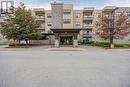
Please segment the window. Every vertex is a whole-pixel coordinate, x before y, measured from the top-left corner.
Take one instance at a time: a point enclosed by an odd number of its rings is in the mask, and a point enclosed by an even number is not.
[[[1,17],[5,17],[7,15],[5,14],[1,14]]]
[[[12,12],[11,9],[12,6],[10,2],[8,2],[7,5],[8,12],[11,13]]]
[[[121,12],[116,13],[117,16],[122,16],[124,14]]]
[[[48,13],[47,16],[47,18],[51,18],[52,17],[51,13]]]
[[[71,10],[69,9],[65,9],[63,10],[64,12],[62,13],[67,14],[71,14]]]
[[[70,24],[71,23],[71,19],[64,19],[64,24]]]
[[[77,18],[80,18],[81,15],[79,14],[75,14],[76,19]]]
[[[7,9],[6,6],[7,5],[6,2],[2,2],[2,9]]]
[[[47,23],[48,26],[52,26],[52,23],[50,22]]]
[[[3,14],[7,13],[11,13],[12,15],[13,11],[13,7],[12,9],[13,3],[12,1],[2,1],[1,4],[1,13]]]
[[[89,34],[89,31],[87,31],[86,34]]]
[[[36,19],[44,19],[44,16],[40,15],[38,15],[37,14]]]
[[[80,27],[80,23],[77,22],[75,25],[76,27]]]
[[[130,12],[125,13],[128,15],[126,16],[130,16]]]

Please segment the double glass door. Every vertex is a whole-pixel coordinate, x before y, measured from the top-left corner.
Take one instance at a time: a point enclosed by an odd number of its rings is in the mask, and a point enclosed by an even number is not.
[[[71,36],[61,36],[60,39],[60,45],[73,45],[73,37]]]

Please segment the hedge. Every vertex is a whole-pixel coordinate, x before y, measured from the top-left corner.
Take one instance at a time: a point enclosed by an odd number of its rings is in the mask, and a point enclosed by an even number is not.
[[[130,44],[115,44],[115,47],[130,47]]]
[[[105,47],[109,47],[110,45],[110,43],[108,42],[95,42],[94,45],[96,46]]]
[[[95,42],[94,44],[95,46],[104,47],[109,47],[110,45],[110,43],[108,42]],[[130,44],[114,44],[115,47],[130,47]]]

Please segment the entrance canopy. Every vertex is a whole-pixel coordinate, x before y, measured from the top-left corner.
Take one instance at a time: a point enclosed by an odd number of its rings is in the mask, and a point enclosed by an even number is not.
[[[74,29],[76,28],[71,29],[73,28],[70,29],[66,28],[68,29],[60,28],[62,29],[52,28],[50,29],[54,32],[52,33],[78,33],[82,30],[78,28]]]
[[[55,35],[55,47],[59,47],[61,45],[73,45],[73,47],[77,47],[78,46],[77,37],[79,33],[79,32],[82,30],[77,28],[75,29],[73,28],[69,29],[65,29],[63,28],[59,29],[55,28],[51,28],[51,29]]]

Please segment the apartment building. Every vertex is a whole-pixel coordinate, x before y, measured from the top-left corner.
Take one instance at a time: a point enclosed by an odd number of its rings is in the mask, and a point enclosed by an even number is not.
[[[32,14],[37,22],[40,24],[40,27],[37,29],[42,33],[46,32],[45,31],[45,12],[44,8],[35,8],[34,10],[33,8],[33,13]]]
[[[108,40],[103,40],[98,34],[99,32],[96,27],[95,24],[99,14],[103,14],[101,13],[105,12],[105,14],[110,14],[113,9],[117,7],[114,6],[107,6],[102,9],[98,9],[91,7],[86,7],[80,10],[75,10],[73,4],[66,4],[59,2],[55,2],[51,3],[51,10],[47,10],[43,8],[34,8],[32,11],[32,16],[39,22],[40,26],[38,29],[41,33],[49,35],[49,39],[51,39],[51,44],[55,44],[55,47],[58,47],[64,45],[70,45],[75,47],[78,46],[78,41],[86,42],[91,41],[106,41]],[[1,0],[0,8],[1,6],[0,15],[0,22],[4,22],[4,20],[7,16],[6,17],[6,13],[12,14],[13,13],[11,9],[10,8],[15,5],[13,0]],[[125,15],[130,16],[130,7],[118,7],[119,8],[115,11],[116,13],[116,15],[127,14]],[[115,40],[115,42],[124,43],[129,43],[130,34],[127,37],[122,40],[118,39],[119,40]],[[50,44],[49,42],[48,44]]]
[[[82,29],[83,34],[82,32],[83,41],[88,41],[92,40],[93,34],[92,36],[93,32],[92,32],[94,25],[93,26],[94,14],[94,8],[90,7],[88,8],[84,8],[83,11],[83,27],[82,25],[83,31]]]
[[[52,31],[55,35],[55,46],[58,47],[61,45],[70,45],[77,46],[79,40],[83,42],[94,41],[106,41],[108,40],[104,40],[97,34],[99,33],[95,25],[97,19],[99,14],[103,14],[101,13],[108,15],[114,10],[112,9],[118,8],[114,6],[107,6],[102,9],[96,9],[92,7],[87,7],[80,10],[75,10],[73,6],[73,4],[67,4],[54,2],[54,3],[51,4],[52,9],[50,10],[43,10],[44,16],[44,22],[42,23],[45,27],[41,30],[45,33],[52,33]],[[116,15],[125,14],[129,16],[130,16],[130,7],[117,7],[119,8],[115,11],[116,13]],[[115,42],[129,43],[129,40],[130,36],[128,35],[125,39],[121,40],[120,39],[116,40],[115,41]],[[35,11],[36,7],[34,10],[35,16],[36,17],[38,17],[36,16],[41,14],[36,14],[38,13]],[[37,9],[39,9],[38,7]]]
[[[12,0],[1,0],[0,3],[0,22],[3,22],[4,20],[7,16],[7,14],[13,14],[14,1]]]
[[[49,33],[53,32],[55,35],[55,43],[56,47],[59,47],[59,45],[70,45],[77,46],[78,44],[78,39],[81,39],[83,41],[88,41],[92,40],[92,36],[93,22],[94,17],[93,12],[94,12],[94,8],[85,8],[82,10],[74,10],[73,5],[74,4],[70,4],[56,3],[56,2],[51,4],[52,8],[51,10],[42,10],[43,14],[42,17],[40,12],[36,12],[36,9],[41,9],[39,8],[34,8],[33,12],[35,18],[36,17],[41,18],[41,19],[44,18],[43,20],[40,20],[41,24],[46,27],[40,29],[44,32],[42,33]],[[43,21],[44,19],[44,23]]]
[[[2,21],[3,23],[6,18],[7,20],[7,14],[13,14],[14,1],[12,0],[0,0],[0,24]],[[5,40],[5,39],[0,33],[0,43],[4,42]],[[0,27],[1,29],[1,25]]]

